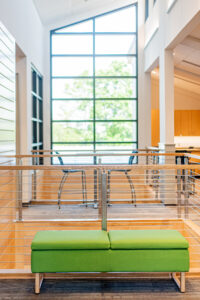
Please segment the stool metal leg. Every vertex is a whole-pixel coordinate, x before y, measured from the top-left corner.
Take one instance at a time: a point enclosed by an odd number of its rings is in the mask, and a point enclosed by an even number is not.
[[[86,175],[84,170],[81,171],[82,176],[81,174],[82,178],[82,189],[83,199],[83,203],[86,204],[86,208],[87,206],[87,195],[86,180]]]
[[[65,173],[62,178],[60,184],[58,194],[58,204],[60,210],[60,208],[61,196],[63,187],[66,180],[68,176],[68,173]]]
[[[128,170],[125,170],[125,174],[128,180],[130,187],[131,191],[132,203],[135,203],[135,207],[136,205],[136,196],[134,186],[131,178],[127,171]]]
[[[83,169],[81,172],[82,188],[82,193],[83,199],[83,203],[85,203],[85,199],[84,186],[83,172]]]
[[[86,208],[87,206],[87,190],[86,179],[86,175],[85,171],[83,171],[84,177],[83,175],[84,183],[84,190],[85,194]]]

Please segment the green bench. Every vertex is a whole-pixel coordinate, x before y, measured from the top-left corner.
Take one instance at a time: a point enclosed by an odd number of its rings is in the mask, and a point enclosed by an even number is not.
[[[179,287],[181,292],[185,292],[185,272],[189,270],[189,259],[188,242],[178,231],[174,230],[112,230],[108,232],[99,230],[78,230],[76,231],[41,231],[36,234],[32,242],[31,265],[32,272],[35,273],[35,293],[40,293],[40,289],[42,282],[44,273],[71,272],[165,272],[169,272]],[[180,271],[180,281],[176,275]]]

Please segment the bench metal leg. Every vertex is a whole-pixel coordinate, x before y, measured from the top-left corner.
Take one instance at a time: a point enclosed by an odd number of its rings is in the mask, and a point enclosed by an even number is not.
[[[35,276],[35,294],[39,294],[40,293],[40,289],[43,281],[43,274],[39,273],[36,273]]]
[[[180,290],[180,292],[184,293],[185,291],[185,272],[180,272],[180,280],[177,276],[176,273],[172,273],[172,277],[175,282],[179,288]]]

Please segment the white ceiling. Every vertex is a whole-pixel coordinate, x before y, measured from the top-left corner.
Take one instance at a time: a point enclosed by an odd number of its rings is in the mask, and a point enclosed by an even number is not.
[[[174,59],[175,67],[182,70],[195,74],[200,76],[200,23],[195,29],[194,31],[190,33],[190,35],[185,38],[174,50]]]
[[[92,11],[96,9],[98,11],[99,8],[103,8],[106,12],[106,9],[112,7],[113,4],[113,9],[115,9],[117,5],[119,5],[118,7],[127,5],[131,3],[133,3],[133,1],[129,0],[33,0],[41,20],[44,25],[47,25],[72,16],[82,15],[86,14],[90,11]]]
[[[66,19],[66,25],[68,19],[73,20],[73,17],[76,21],[77,16],[82,16],[90,14],[93,15],[97,12],[97,15],[99,11],[103,12],[114,9],[118,7],[133,3],[133,0],[33,0],[41,20],[44,25],[49,25],[52,23],[61,21]],[[200,24],[191,34],[185,38],[185,40],[174,49],[174,56],[175,68],[183,70],[200,76]]]

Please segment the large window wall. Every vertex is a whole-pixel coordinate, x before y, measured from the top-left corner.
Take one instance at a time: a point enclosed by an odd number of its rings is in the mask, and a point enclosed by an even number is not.
[[[55,30],[51,31],[51,98],[52,108],[51,112],[52,128],[52,148],[60,150],[111,150],[116,151],[121,149],[126,150],[131,150],[137,148],[137,32],[137,5],[133,5],[74,24]]]
[[[40,74],[33,66],[31,70],[32,80],[32,89],[31,93],[32,99],[32,149],[34,150],[38,150],[38,154],[40,149],[43,149],[43,79],[41,74]],[[36,162],[42,164],[43,162],[43,158],[40,158],[38,162]]]

